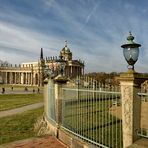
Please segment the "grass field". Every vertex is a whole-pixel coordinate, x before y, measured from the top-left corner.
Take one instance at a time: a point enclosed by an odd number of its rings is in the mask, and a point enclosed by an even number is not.
[[[28,92],[33,93],[33,89],[34,89],[36,93],[38,91],[38,87],[41,93],[43,91],[43,87],[34,86],[30,86],[16,85],[10,85],[6,84],[8,85],[4,84],[0,84],[0,92],[2,92],[2,88],[5,88],[5,93],[13,93],[18,92],[16,93],[20,92],[24,92],[25,91],[25,87],[27,87],[28,91]],[[13,91],[12,89],[13,86]]]
[[[18,140],[24,139],[35,136],[35,133],[33,129],[34,123],[36,122],[37,118],[41,116],[43,113],[43,108],[40,108],[38,109],[27,111],[21,114],[17,115],[10,116],[8,117],[0,118],[0,144],[6,143]]]
[[[0,84],[0,87],[4,87],[12,89],[11,88],[13,85],[13,88],[24,88],[26,86],[22,85],[18,85],[12,84],[14,85],[10,84]],[[31,86],[29,85],[26,87],[31,88],[37,88],[39,86]],[[42,88],[41,86],[40,88]]]
[[[43,100],[43,94],[12,94],[14,95],[10,94],[3,94],[5,95],[0,95],[0,111],[7,110],[20,107],[23,106],[35,103],[42,102]]]

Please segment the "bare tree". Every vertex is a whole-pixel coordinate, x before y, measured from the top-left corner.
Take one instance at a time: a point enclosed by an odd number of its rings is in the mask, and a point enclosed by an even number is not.
[[[0,60],[0,67],[6,67],[10,65],[11,64],[7,62],[9,61],[6,61]]]

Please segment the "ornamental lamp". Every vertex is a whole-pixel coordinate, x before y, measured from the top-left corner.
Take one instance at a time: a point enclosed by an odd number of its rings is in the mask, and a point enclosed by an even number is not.
[[[129,65],[128,64],[128,69],[134,71],[134,65],[138,59],[139,53],[139,48],[141,45],[137,43],[136,43],[132,40],[134,40],[134,35],[133,37],[131,32],[129,32],[129,36],[127,38],[127,43],[120,46],[123,48],[123,54],[125,58],[125,59]]]

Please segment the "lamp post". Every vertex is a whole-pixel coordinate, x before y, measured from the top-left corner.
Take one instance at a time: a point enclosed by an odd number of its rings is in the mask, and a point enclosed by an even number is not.
[[[120,79],[119,77],[121,89],[121,93],[122,103],[121,101],[122,109],[122,119],[123,147],[124,148],[130,147],[135,141],[139,139],[137,132],[140,131],[141,125],[141,103],[140,96],[136,94],[138,94],[141,83],[144,83],[142,82],[146,80],[145,79],[140,73],[136,73],[134,70],[134,65],[138,59],[139,53],[139,48],[141,45],[134,42],[134,38],[130,32],[128,37],[127,38],[127,43],[122,45],[121,47],[123,48],[123,53],[126,60],[129,65],[128,68],[129,69],[128,72],[120,74]]]
[[[131,33],[132,32],[129,32],[129,36],[127,38],[127,43],[120,46],[123,48],[123,53],[126,60],[129,65],[128,64],[128,69],[134,71],[134,65],[138,59],[139,53],[139,48],[141,45],[136,43],[132,40],[134,40],[134,38]]]

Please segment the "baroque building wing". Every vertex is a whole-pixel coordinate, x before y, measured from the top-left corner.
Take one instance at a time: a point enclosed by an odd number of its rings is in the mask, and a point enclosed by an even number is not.
[[[61,57],[65,62],[64,75],[68,78],[75,78],[75,77],[84,75],[84,62],[83,62],[80,60],[73,60],[72,55],[72,53],[68,47],[66,42],[65,46],[62,49],[59,54],[59,57],[58,57],[56,56],[52,57],[48,57],[44,58],[43,55],[43,48],[41,48],[40,57],[38,61],[34,62],[26,62],[19,65],[20,66],[14,65],[16,66],[8,65],[4,65],[6,66],[0,65],[0,83],[5,84],[10,84],[27,85],[31,85],[42,86],[43,84],[45,73],[45,67],[48,67],[49,70],[52,70],[53,75],[56,76],[59,74],[59,67],[58,58]]]

